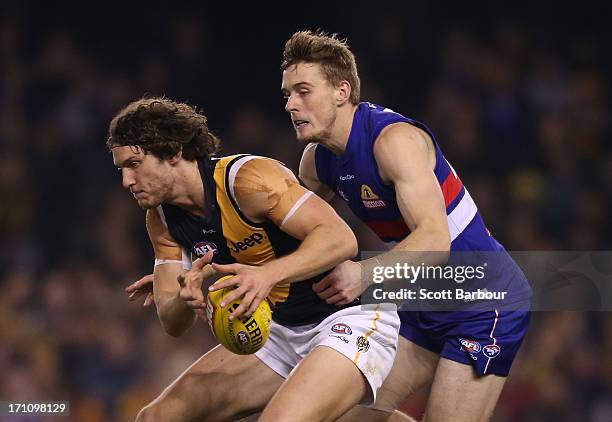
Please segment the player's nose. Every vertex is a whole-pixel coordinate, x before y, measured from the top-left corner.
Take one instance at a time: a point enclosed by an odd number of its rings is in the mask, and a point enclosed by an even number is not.
[[[129,170],[130,169],[125,169],[122,169],[122,184],[124,188],[128,189],[133,185],[135,184],[134,176],[133,175]]]
[[[292,95],[288,97],[286,101],[285,110],[290,113],[293,112],[298,111],[296,101],[293,95]]]

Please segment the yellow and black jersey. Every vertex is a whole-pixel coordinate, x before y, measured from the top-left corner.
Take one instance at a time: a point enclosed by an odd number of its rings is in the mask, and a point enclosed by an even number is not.
[[[238,263],[250,265],[259,265],[292,252],[298,248],[301,241],[285,233],[279,228],[312,193],[299,184],[293,173],[277,161],[268,158],[249,155],[238,155],[198,161],[205,194],[205,217],[198,217],[177,206],[163,204],[154,210],[149,210],[147,214],[147,227],[154,247],[157,262],[185,260],[200,257],[210,250],[214,251],[213,261],[221,264]],[[302,282],[277,284],[268,296],[274,306],[273,319],[284,325],[301,325],[317,322],[342,308],[326,303],[315,294],[311,286],[330,271]],[[242,212],[250,201],[267,201],[269,220],[259,223],[249,220]]]

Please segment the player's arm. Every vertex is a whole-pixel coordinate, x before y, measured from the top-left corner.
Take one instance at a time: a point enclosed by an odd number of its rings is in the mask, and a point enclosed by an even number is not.
[[[397,252],[411,252],[404,254],[408,264],[417,265],[424,263],[428,265],[440,264],[447,259],[450,248],[450,237],[443,196],[433,170],[434,163],[430,157],[433,146],[424,133],[409,124],[400,123],[389,126],[382,131],[374,146],[374,153],[381,176],[388,183],[393,184],[396,192],[396,199],[401,213],[411,233],[388,252],[358,263],[347,261],[337,266],[334,271],[313,286],[318,295],[329,303],[340,305],[349,303],[361,294],[373,281],[372,276],[374,267],[387,266],[395,266],[397,259]]]
[[[180,336],[192,326],[196,319],[196,313],[180,298],[180,286],[177,278],[183,273],[183,257],[182,248],[170,235],[157,210],[153,209],[146,212],[147,229],[155,254],[155,261],[153,287],[153,293],[159,319],[165,331],[170,335],[176,337]]]
[[[227,302],[243,295],[242,307],[233,312],[237,316],[243,311],[253,312],[261,300],[267,296],[274,285],[280,283],[301,281],[321,273],[354,256],[357,252],[357,243],[354,234],[346,224],[327,203],[299,184],[293,173],[276,161],[259,157],[248,162],[239,170],[234,187],[238,204],[244,214],[254,221],[270,220],[287,234],[302,241],[299,247],[292,253],[266,263],[258,268],[239,264],[221,265],[212,264],[218,271],[235,273],[241,276],[226,280],[228,285],[241,285],[226,298]],[[224,286],[218,283],[217,288]]]
[[[335,195],[333,191],[326,185],[319,180],[317,173],[315,161],[315,153],[317,144],[313,143],[308,143],[303,152],[299,167],[299,178],[307,188],[329,203]]]
[[[430,265],[438,264],[445,260],[450,249],[450,237],[445,205],[443,195],[433,170],[434,164],[431,158],[433,145],[425,133],[409,124],[399,122],[384,129],[374,145],[374,153],[382,179],[394,185],[398,206],[405,222],[412,233],[395,245],[392,250],[373,259],[361,261],[362,266],[367,269],[375,265],[384,264],[388,258],[390,265],[395,258],[392,258],[393,252],[415,252],[409,255],[415,262],[408,263],[418,265],[423,259]],[[440,251],[444,254],[427,254],[431,251]],[[410,157],[409,161],[397,159],[399,157]]]

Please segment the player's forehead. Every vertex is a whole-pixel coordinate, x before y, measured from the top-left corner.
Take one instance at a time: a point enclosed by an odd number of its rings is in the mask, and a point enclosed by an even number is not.
[[[127,145],[129,146],[119,146],[112,148],[111,152],[113,157],[113,162],[115,166],[120,167],[124,166],[126,162],[135,159],[144,159],[145,155],[142,149],[137,146]]]
[[[283,71],[282,80],[282,90],[289,90],[294,88],[298,85],[303,84],[317,85],[326,83],[326,79],[322,67],[319,63],[299,62],[290,66]]]

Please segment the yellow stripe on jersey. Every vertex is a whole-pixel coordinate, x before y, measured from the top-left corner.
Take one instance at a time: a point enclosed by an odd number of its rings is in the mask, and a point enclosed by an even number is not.
[[[239,177],[237,183],[235,175],[241,169],[232,167],[244,165],[248,161],[253,160],[257,161],[264,158],[247,156],[233,163],[231,167],[228,167],[231,161],[240,156],[230,156],[219,159],[216,163],[213,176],[217,187],[216,198],[220,209],[222,230],[228,248],[233,258],[239,263],[258,266],[276,258],[275,252],[271,240],[263,227],[257,227],[244,220],[234,206],[230,198],[233,189],[242,191],[246,188],[241,185]],[[289,294],[289,283],[283,283],[275,286],[268,297],[273,303],[284,302]],[[251,192],[255,195],[264,193],[260,186],[259,190],[250,188]],[[226,187],[226,179],[229,183]],[[254,200],[251,196],[249,200]],[[262,196],[261,200],[265,200]]]

